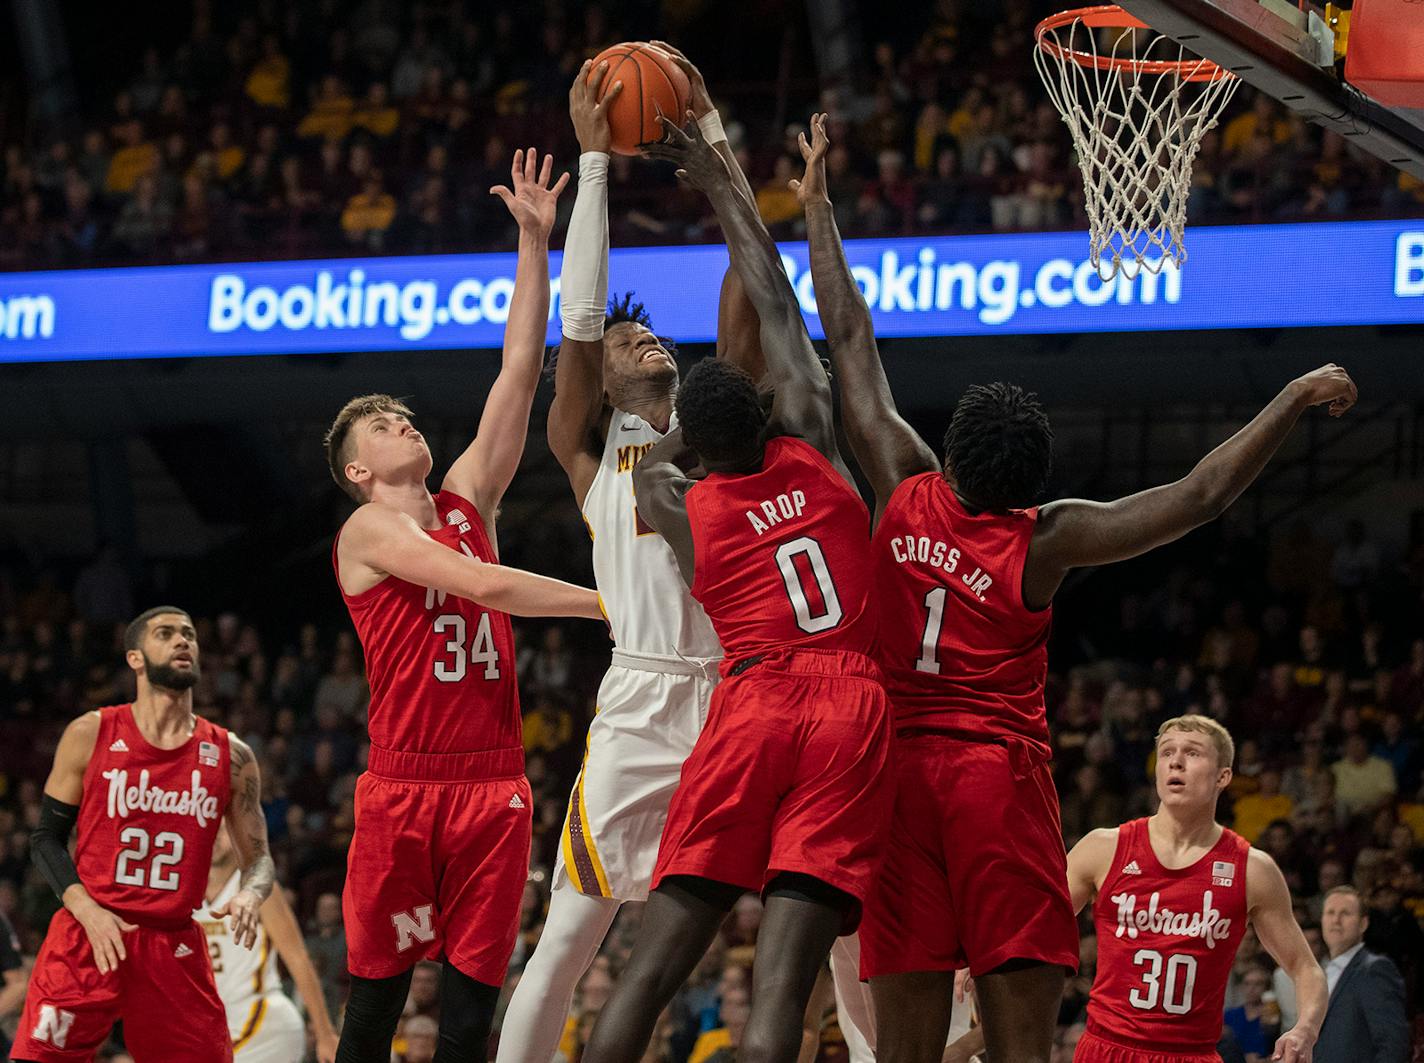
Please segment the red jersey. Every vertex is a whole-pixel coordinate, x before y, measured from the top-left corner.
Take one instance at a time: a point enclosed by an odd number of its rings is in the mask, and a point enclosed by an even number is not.
[[[800,438],[776,437],[767,442],[761,471],[747,475],[711,474],[687,491],[686,503],[695,549],[695,573],[690,595],[703,606],[724,648],[724,671],[728,671],[742,658],[779,649],[805,647],[869,653],[877,617],[869,602],[874,572],[868,561],[869,513],[862,499],[825,456]]]
[[[406,778],[413,760],[400,754],[488,754],[475,761],[460,757],[461,765],[480,764],[468,778],[512,776],[523,772],[521,723],[512,628],[508,614],[484,608],[467,599],[389,576],[356,596],[341,591],[364,651],[367,677],[371,694],[367,723],[372,744],[370,770]],[[487,563],[499,562],[475,505],[451,492],[442,491],[433,496],[443,527],[425,533],[446,547]],[[416,777],[425,777],[423,764]]]
[[[1050,749],[1044,701],[1051,608],[1035,613],[1024,605],[1021,588],[1024,563],[1037,520],[1037,509],[996,513],[969,513],[940,472],[929,472],[905,479],[892,494],[874,536],[875,577],[881,617],[875,656],[885,676],[899,727],[923,727],[990,739],[1014,737],[1030,741],[1047,757]]]
[[[231,788],[228,731],[200,717],[189,740],[175,749],[160,749],[147,742],[134,719],[131,704],[101,708],[97,741],[85,772],[77,825],[76,864],[81,883],[98,904],[137,925],[162,930],[180,929],[191,924],[192,912],[203,903],[214,840],[228,806]]]
[[[1225,990],[1248,917],[1246,873],[1250,843],[1227,828],[1214,847],[1190,867],[1170,871],[1161,865],[1150,843],[1146,818],[1122,825],[1113,861],[1093,906],[1098,945],[1097,975],[1090,991],[1087,1029],[1109,1040],[1156,1052],[1213,1053],[1221,1033]]]

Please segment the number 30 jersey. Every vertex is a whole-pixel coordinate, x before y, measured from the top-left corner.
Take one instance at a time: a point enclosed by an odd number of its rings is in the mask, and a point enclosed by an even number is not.
[[[368,721],[373,760],[399,773],[401,760],[384,754],[489,753],[488,775],[518,775],[523,770],[520,710],[511,622],[507,614],[487,609],[466,599],[389,576],[356,596],[341,592],[364,651],[370,694]],[[474,504],[446,490],[433,496],[443,527],[425,533],[441,545],[483,562],[499,563]]]
[[[198,717],[191,739],[175,749],[161,749],[148,743],[134,720],[131,704],[101,708],[98,736],[86,771],[77,823],[76,865],[82,885],[98,904],[137,925],[162,930],[182,929],[191,922],[191,912],[202,902],[215,838],[228,807],[231,787],[229,739],[226,730]]]
[[[725,650],[724,671],[730,671],[742,659],[776,650],[805,647],[870,653],[878,615],[869,598],[874,576],[869,556],[869,514],[861,497],[818,450],[798,438],[778,437],[767,441],[762,470],[747,475],[712,473],[688,490],[686,504],[694,542],[695,570],[691,594],[704,608]]]
[[[1246,878],[1249,842],[1226,828],[1215,846],[1195,863],[1183,869],[1164,868],[1151,845],[1146,818],[1122,824],[1113,860],[1093,907],[1098,946],[1097,974],[1089,996],[1087,1028],[1106,1039],[1156,1053],[1213,1054],[1221,1033],[1225,991],[1248,917]]]
[[[874,554],[881,619],[875,657],[885,675],[898,726],[934,729],[989,741],[1012,739],[1028,742],[1046,761],[1050,750],[1044,698],[1051,608],[1035,613],[1024,605],[1021,588],[1024,565],[1037,521],[1037,510],[970,513],[941,473],[936,470],[905,479],[894,491],[875,531]]]

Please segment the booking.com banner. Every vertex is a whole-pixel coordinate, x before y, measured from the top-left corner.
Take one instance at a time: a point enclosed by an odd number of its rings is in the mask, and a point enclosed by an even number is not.
[[[1073,233],[849,241],[847,257],[883,338],[1006,334],[1424,323],[1424,220],[1389,222],[1202,228],[1188,232],[1189,259],[1183,266],[1104,283],[1086,258],[1087,236]],[[0,274],[0,362],[499,347],[514,285],[513,253]],[[656,330],[682,343],[714,340],[718,293],[728,257],[720,245],[613,250],[610,265],[610,291],[634,290],[650,309]],[[805,244],[785,244],[782,259],[814,336],[822,337]],[[558,289],[556,253],[549,337],[557,336]]]

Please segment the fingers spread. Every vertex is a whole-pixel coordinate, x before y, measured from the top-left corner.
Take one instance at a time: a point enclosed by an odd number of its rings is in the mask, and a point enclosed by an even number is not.
[[[555,196],[559,195],[569,183],[570,177],[570,173],[566,171],[560,177],[553,187],[552,192]]]
[[[552,174],[553,159],[551,154],[546,154],[544,158],[543,165],[539,174],[538,183],[540,187],[547,187]]]

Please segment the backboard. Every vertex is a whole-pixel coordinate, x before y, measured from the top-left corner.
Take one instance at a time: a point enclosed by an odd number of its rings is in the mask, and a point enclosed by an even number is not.
[[[1242,81],[1275,98],[1310,121],[1341,134],[1347,141],[1424,181],[1424,111],[1389,107],[1365,95],[1336,75],[1333,66],[1320,64],[1322,44],[1307,26],[1307,14],[1277,0],[1274,7],[1255,0],[1117,0],[1126,11],[1195,53],[1235,73]]]

